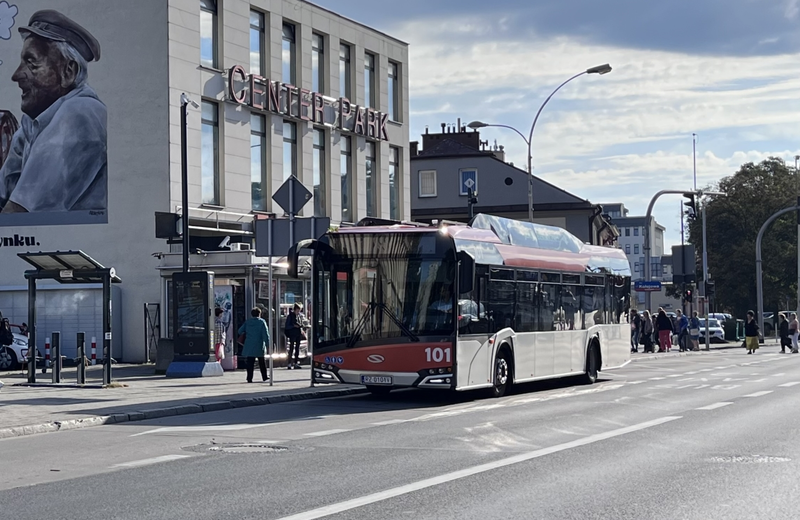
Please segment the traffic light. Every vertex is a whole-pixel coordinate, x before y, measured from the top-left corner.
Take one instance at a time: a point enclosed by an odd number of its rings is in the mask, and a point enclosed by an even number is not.
[[[468,210],[468,214],[470,221],[474,215],[474,207],[478,202],[477,193],[473,191],[473,187],[469,187],[467,195]]]
[[[696,198],[696,193],[684,193],[684,197],[685,197],[689,200],[683,204],[687,207],[686,208],[685,213],[689,219],[693,220],[697,217]]]
[[[705,282],[705,294],[706,298],[711,298],[714,296],[715,290],[715,283],[713,282]]]
[[[689,289],[685,291],[684,296],[685,301],[689,302],[693,301],[693,291],[690,289]]]

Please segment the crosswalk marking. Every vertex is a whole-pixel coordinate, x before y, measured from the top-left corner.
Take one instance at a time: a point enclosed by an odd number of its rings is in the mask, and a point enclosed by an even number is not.
[[[406,422],[405,420],[401,419],[395,419],[391,420],[383,421],[379,422],[371,423],[372,425],[377,426],[391,425]]]
[[[800,382],[791,382],[779,385],[777,386],[781,387],[791,387],[800,384]]]
[[[732,402],[719,402],[713,404],[698,408],[695,410],[705,410],[703,411],[713,410],[727,406],[733,404]]]
[[[347,432],[352,431],[348,429],[330,429],[332,430],[327,430],[315,432],[307,433],[303,435],[313,437],[317,437],[330,435]]]
[[[772,391],[759,391],[761,392],[756,392],[752,394],[745,395],[744,397],[760,397],[774,392]]]

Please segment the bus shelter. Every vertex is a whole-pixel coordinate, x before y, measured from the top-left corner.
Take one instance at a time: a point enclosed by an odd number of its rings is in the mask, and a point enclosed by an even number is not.
[[[37,280],[54,280],[62,284],[75,284],[102,283],[103,301],[103,385],[111,384],[112,370],[111,356],[112,328],[111,283],[122,283],[113,267],[106,268],[82,251],[19,253],[19,257],[34,267],[23,274],[28,282],[28,320],[29,328],[28,371],[28,384],[36,383],[36,357],[37,353],[36,336],[37,332],[36,316]]]

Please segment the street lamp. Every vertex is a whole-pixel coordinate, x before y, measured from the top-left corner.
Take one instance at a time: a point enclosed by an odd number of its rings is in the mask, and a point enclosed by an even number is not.
[[[472,129],[476,129],[488,127],[497,127],[506,128],[515,131],[525,142],[527,146],[527,171],[529,179],[528,192],[528,220],[533,223],[533,192],[532,139],[536,124],[541,113],[544,108],[553,96],[564,86],[571,81],[585,74],[595,74],[604,75],[611,72],[612,68],[608,63],[590,68],[571,77],[559,85],[545,100],[538,110],[531,126],[530,132],[527,138],[520,131],[513,127],[507,125],[486,123],[479,121],[474,121],[466,125]]]
[[[188,156],[187,133],[188,105],[191,104],[195,109],[199,108],[198,103],[194,101],[182,92],[181,97],[181,163],[182,168],[181,172],[182,194],[182,243],[183,273],[189,273],[189,239],[188,190]]]
[[[798,284],[797,293],[797,316],[800,316],[800,210],[798,210],[797,215],[798,239],[797,252],[798,250],[798,269],[797,280]],[[797,204],[800,208],[800,172],[798,169],[798,162],[800,159],[800,155],[795,155],[795,174],[797,181]]]

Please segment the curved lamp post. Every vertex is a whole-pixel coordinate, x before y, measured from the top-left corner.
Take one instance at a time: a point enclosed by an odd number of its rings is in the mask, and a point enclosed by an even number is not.
[[[590,68],[571,77],[559,85],[545,100],[537,112],[535,117],[531,126],[530,132],[527,138],[520,131],[513,127],[501,124],[491,124],[478,121],[473,121],[467,125],[469,128],[476,129],[487,127],[497,127],[506,128],[515,131],[525,142],[527,146],[527,172],[529,177],[528,194],[528,220],[533,223],[533,202],[532,149],[532,139],[536,124],[541,113],[544,108],[553,96],[564,86],[571,81],[585,74],[596,74],[603,75],[611,72],[612,68],[609,64],[605,64]]]

